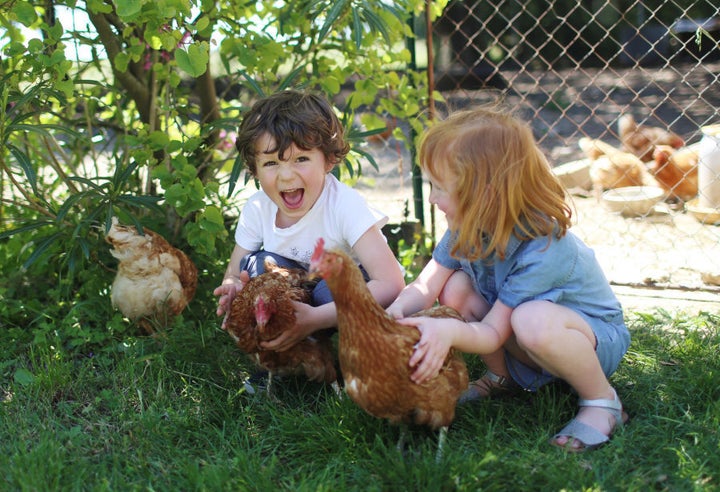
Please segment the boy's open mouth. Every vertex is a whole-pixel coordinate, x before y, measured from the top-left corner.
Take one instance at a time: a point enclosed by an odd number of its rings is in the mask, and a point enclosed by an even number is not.
[[[280,192],[281,197],[285,205],[289,209],[294,209],[298,208],[302,205],[304,194],[304,189],[300,188],[298,189],[288,190]]]

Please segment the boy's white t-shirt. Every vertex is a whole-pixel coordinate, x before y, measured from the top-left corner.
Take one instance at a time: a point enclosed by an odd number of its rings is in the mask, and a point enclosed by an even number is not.
[[[370,207],[365,200],[357,191],[342,183],[333,174],[327,174],[323,190],[316,203],[298,222],[287,228],[278,228],[275,224],[278,206],[261,190],[252,195],[243,207],[235,234],[236,243],[244,249],[254,252],[262,249],[296,261],[303,265],[308,266],[318,238],[324,238],[326,248],[340,248],[352,255],[352,246],[373,225],[381,227],[388,222],[388,216]]]

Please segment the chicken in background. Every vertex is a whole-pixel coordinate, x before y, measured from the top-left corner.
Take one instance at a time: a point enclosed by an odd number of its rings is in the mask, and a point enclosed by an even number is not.
[[[624,150],[633,154],[639,158],[644,162],[650,162],[653,158],[653,152],[656,145],[668,145],[674,148],[681,148],[684,144],[684,140],[678,135],[673,132],[666,129],[637,123],[632,115],[627,114],[620,117],[618,121],[618,134]]]
[[[631,153],[625,152],[597,139],[584,138],[579,139],[579,146],[591,162],[589,172],[594,194],[599,199],[602,192],[608,189],[632,186],[638,186],[643,184],[643,175],[645,171],[645,165],[638,157]]]
[[[241,350],[252,358],[257,365],[269,372],[267,390],[270,394],[273,376],[303,375],[312,381],[329,383],[338,391],[337,374],[334,364],[335,360],[331,338],[332,334],[326,331],[321,331],[301,341],[289,349],[281,352],[267,350],[260,347],[260,342],[272,340],[278,336],[287,328],[294,326],[296,321],[294,302],[310,303],[312,289],[318,283],[308,278],[308,273],[301,269],[290,269],[278,266],[267,258],[264,263],[265,269],[264,273],[250,279],[233,300],[223,322],[223,327]]]
[[[699,158],[697,148],[693,147],[684,147],[677,149],[667,145],[656,145],[653,154],[653,160],[647,164],[648,169],[660,186],[668,192],[670,197],[684,201],[688,201],[698,195],[698,162]]]
[[[460,353],[451,349],[438,376],[422,385],[411,381],[410,376],[413,370],[408,363],[421,334],[416,328],[400,324],[384,310],[371,294],[357,265],[348,255],[340,250],[324,250],[324,241],[319,239],[311,260],[310,271],[325,279],[332,294],[337,308],[339,340],[338,351],[341,372],[345,383],[345,390],[353,401],[369,414],[389,421],[394,424],[409,424],[424,425],[439,431],[438,458],[440,457],[447,429],[454,419],[457,399],[468,386],[468,371]],[[450,317],[463,319],[458,313],[449,307],[442,306],[416,313],[415,316]]]
[[[111,289],[111,303],[126,317],[138,323],[150,335],[156,334],[155,326],[166,328],[172,318],[182,312],[194,296],[197,287],[198,273],[196,266],[185,253],[169,244],[162,236],[146,228],[140,234],[136,227],[120,225],[117,218],[113,217],[111,226],[104,239],[114,248],[110,250],[111,255],[119,260],[118,270]]]

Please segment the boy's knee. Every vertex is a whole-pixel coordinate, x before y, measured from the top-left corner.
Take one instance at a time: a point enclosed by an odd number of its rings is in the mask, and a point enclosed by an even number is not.
[[[327,304],[333,302],[333,298],[325,280],[321,280],[315,287],[312,292],[312,306],[319,306]]]
[[[240,270],[242,271],[246,270],[251,278],[259,275],[265,272],[265,263],[266,259],[272,263],[285,268],[303,268],[300,264],[295,261],[273,253],[265,251],[256,251],[258,252],[251,253],[242,258],[240,262]]]

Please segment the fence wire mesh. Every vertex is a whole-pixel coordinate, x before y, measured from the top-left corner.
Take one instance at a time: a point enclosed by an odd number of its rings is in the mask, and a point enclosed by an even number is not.
[[[445,97],[437,106],[438,117],[454,109],[498,101],[531,124],[537,140],[572,193],[576,212],[575,232],[594,248],[612,283],[717,292],[720,281],[720,200],[720,166],[697,154],[720,154],[720,137],[711,137],[709,126],[719,124],[720,10],[715,1],[695,0],[690,2],[605,0],[481,1],[452,1],[427,30],[422,21],[416,22],[418,61],[427,56],[429,83]],[[382,167],[369,199],[387,210],[412,210],[411,159],[407,149],[391,139],[374,148]],[[611,210],[599,191],[629,185],[643,185],[664,188],[665,197],[649,210],[635,215]],[[647,154],[628,142],[629,115],[640,128],[652,128],[655,144],[673,144],[672,158],[654,157],[652,145]],[[444,221],[437,225],[427,205],[417,217],[423,217],[427,229],[444,230]],[[615,152],[630,152],[640,157],[642,167],[625,163]]]

